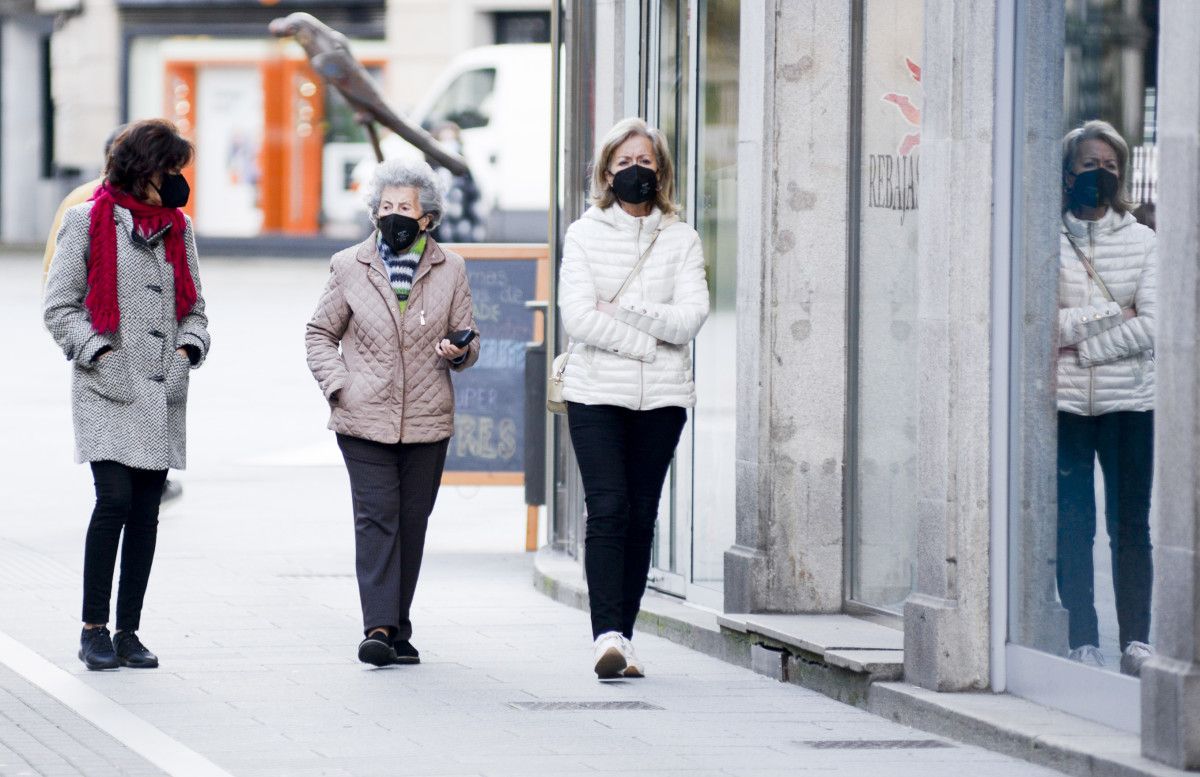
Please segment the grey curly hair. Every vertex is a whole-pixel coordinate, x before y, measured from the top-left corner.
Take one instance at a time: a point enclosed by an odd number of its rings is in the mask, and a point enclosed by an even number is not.
[[[431,218],[427,229],[432,230],[440,223],[445,210],[443,195],[438,179],[430,165],[423,161],[413,161],[395,159],[385,161],[376,167],[369,181],[364,199],[372,225],[377,224],[377,215],[384,189],[390,187],[409,187],[417,189],[419,203],[423,213]]]

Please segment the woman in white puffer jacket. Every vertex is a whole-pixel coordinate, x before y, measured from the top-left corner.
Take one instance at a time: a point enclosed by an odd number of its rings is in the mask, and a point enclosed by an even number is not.
[[[673,198],[673,166],[663,134],[634,117],[621,121],[609,132],[593,161],[591,208],[567,229],[558,292],[562,322],[572,341],[562,383],[572,443],[581,472],[587,510],[585,556],[597,674],[601,679],[643,676],[644,670],[630,642],[649,570],[652,542],[663,484],[690,407],[695,404],[690,347],[710,309],[701,243],[695,230],[678,219]]]
[[[1153,441],[1156,239],[1153,231],[1135,220],[1122,190],[1129,155],[1126,141],[1107,122],[1091,121],[1065,135],[1063,146],[1064,212],[1060,238],[1059,309],[1059,348],[1057,364],[1058,443],[1058,525],[1057,578],[1060,597],[1069,614],[1070,659],[1102,667],[1094,592],[1093,546],[1096,520],[1095,461],[1098,456],[1105,484],[1106,526],[1109,534],[1123,673],[1136,675],[1153,650],[1148,645],[1153,574],[1149,526]]]

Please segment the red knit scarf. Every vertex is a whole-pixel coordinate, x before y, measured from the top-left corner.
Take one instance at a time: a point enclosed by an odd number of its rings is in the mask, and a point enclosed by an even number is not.
[[[170,227],[164,238],[166,260],[173,270],[175,294],[175,313],[177,321],[182,320],[192,309],[197,299],[195,284],[188,266],[184,237],[186,228],[185,217],[180,209],[151,205],[140,201],[105,182],[93,194],[89,229],[88,292],[85,302],[94,330],[102,334],[117,331],[120,319],[117,283],[117,242],[113,206],[123,207],[133,214],[135,229],[146,238],[155,234],[169,223]]]

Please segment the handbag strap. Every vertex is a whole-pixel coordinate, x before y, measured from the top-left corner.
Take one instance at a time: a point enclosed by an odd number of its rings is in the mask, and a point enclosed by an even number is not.
[[[1115,302],[1115,300],[1097,271],[1080,247],[1076,243],[1068,228],[1064,225],[1064,234],[1079,259],[1086,269],[1088,273],[1096,283],[1106,298],[1111,302]]]
[[[660,226],[654,233],[648,246],[642,253],[638,261],[617,291],[608,301],[610,303],[615,302],[623,294],[642,268],[660,234],[664,230]]]
[[[625,291],[643,267],[655,243],[665,227],[661,226],[656,229],[648,246],[642,253],[637,262],[617,291],[608,301],[610,303],[615,302]],[[566,369],[566,364],[570,356],[563,361],[562,367],[553,375],[557,379],[561,379]],[[577,343],[571,342],[566,352],[568,355],[572,353]]]

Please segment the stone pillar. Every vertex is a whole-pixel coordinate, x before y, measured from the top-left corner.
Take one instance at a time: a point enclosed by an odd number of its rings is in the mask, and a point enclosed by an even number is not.
[[[918,335],[922,391],[919,413],[919,457],[918,546],[915,590],[905,604],[905,679],[937,691],[980,689],[988,686],[989,612],[989,455],[993,125],[995,90],[995,8],[989,4],[925,0],[923,80],[925,98],[922,117],[919,248]]]
[[[741,39],[739,135],[739,247],[737,286],[737,542],[725,556],[725,610],[732,612],[837,612],[843,604],[843,478],[845,442],[848,155],[852,5],[812,0],[744,0],[741,5]]]
[[[1154,541],[1155,584],[1153,617],[1159,655],[1142,669],[1142,748],[1144,755],[1182,769],[1200,769],[1200,531],[1200,495],[1197,490],[1197,472],[1200,465],[1200,317],[1200,274],[1196,265],[1200,247],[1200,81],[1196,78],[1200,70],[1200,5],[1188,0],[1164,0],[1161,7],[1159,78],[1158,300],[1156,364],[1155,475],[1152,524]]]
[[[81,13],[64,17],[60,27],[53,34],[51,46],[51,68],[52,92],[55,104],[55,160],[58,166],[94,170],[106,139],[119,122],[119,73],[116,64],[120,59],[119,19],[114,0],[84,0]]]
[[[50,220],[42,216],[40,198],[31,195],[41,178],[42,138],[38,128],[43,118],[38,75],[40,64],[40,31],[29,17],[0,16],[0,207],[0,239],[9,242],[36,243],[44,238]],[[98,145],[93,156],[98,156]]]

